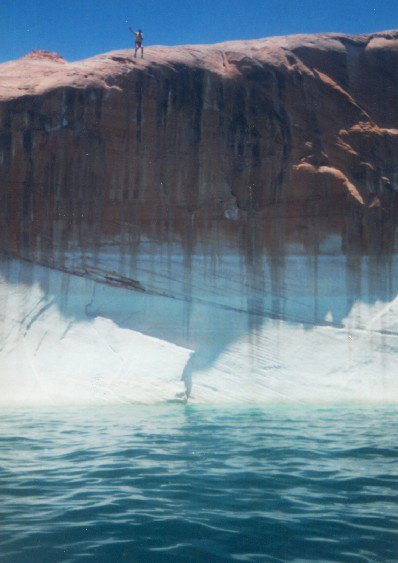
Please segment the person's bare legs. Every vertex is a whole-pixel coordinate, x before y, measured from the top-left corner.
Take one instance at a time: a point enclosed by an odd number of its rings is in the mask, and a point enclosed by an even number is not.
[[[135,58],[137,58],[137,52],[140,48],[141,50],[141,58],[145,57],[144,56],[144,50],[142,46],[140,47],[135,47],[134,59]]]

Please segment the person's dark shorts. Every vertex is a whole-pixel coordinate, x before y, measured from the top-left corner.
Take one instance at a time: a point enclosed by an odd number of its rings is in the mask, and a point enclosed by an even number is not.
[[[136,42],[135,45],[137,49],[142,48],[142,42]]]

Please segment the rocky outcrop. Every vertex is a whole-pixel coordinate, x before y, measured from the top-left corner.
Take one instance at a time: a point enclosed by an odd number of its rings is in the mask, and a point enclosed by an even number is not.
[[[72,64],[47,51],[36,51],[19,60],[0,65],[0,250],[9,258],[0,260],[0,384],[5,402],[97,400],[140,400],[173,398],[182,374],[186,396],[202,401],[313,400],[396,400],[398,271],[397,241],[398,141],[398,31],[364,35],[295,36],[215,45],[146,48],[145,59],[134,59],[131,51],[116,51]]]
[[[398,176],[398,32],[391,31],[370,35],[350,36],[333,34],[285,37],[207,46],[149,47],[143,59],[134,60],[130,51],[117,51],[74,63],[66,63],[60,56],[39,50],[19,60],[0,65],[0,149],[1,247],[11,253],[45,262],[55,260],[62,265],[62,253],[75,248],[98,249],[105,243],[132,249],[145,236],[159,242],[177,242],[199,249],[211,242],[213,229],[232,246],[247,254],[254,237],[258,245],[278,255],[290,242],[310,253],[317,253],[328,235],[338,235],[344,253],[385,253],[395,249]]]

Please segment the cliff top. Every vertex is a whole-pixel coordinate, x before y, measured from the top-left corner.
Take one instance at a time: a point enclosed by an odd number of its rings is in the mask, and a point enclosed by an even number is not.
[[[0,100],[14,99],[20,96],[41,94],[52,89],[68,86],[79,88],[90,86],[108,88],[118,76],[134,71],[164,66],[186,65],[204,69],[229,77],[239,75],[242,68],[250,64],[268,64],[272,66],[296,67],[304,71],[308,66],[316,66],[319,52],[326,53],[344,54],[358,49],[373,50],[391,50],[398,51],[398,30],[391,30],[371,34],[351,35],[335,33],[273,37],[255,40],[226,42],[212,45],[191,45],[170,47],[162,46],[145,47],[145,59],[132,57],[133,49],[113,51],[76,62],[66,62],[60,55],[44,50],[36,50],[17,60],[0,64]]]

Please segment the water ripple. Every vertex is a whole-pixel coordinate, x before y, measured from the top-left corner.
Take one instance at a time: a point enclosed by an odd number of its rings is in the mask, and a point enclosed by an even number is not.
[[[140,406],[87,409],[4,411],[0,416],[0,559],[8,562],[59,561],[72,562],[82,558],[97,561],[295,561],[398,561],[398,450],[396,443],[398,417],[395,407],[308,408],[304,407],[222,408],[176,405],[160,405],[151,407]]]

